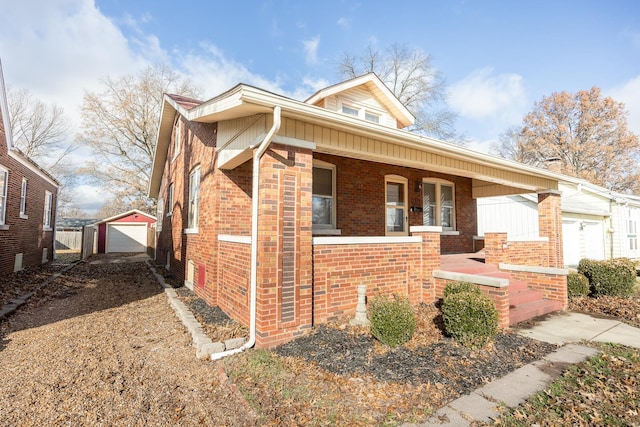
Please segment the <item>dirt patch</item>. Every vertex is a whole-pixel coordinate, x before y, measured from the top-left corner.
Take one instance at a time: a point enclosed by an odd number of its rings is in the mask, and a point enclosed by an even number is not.
[[[0,322],[0,425],[120,425],[137,426],[160,425],[257,425],[245,402],[228,387],[220,384],[216,362],[196,360],[190,336],[177,318],[145,262],[95,264],[81,263],[39,291],[14,314]],[[37,281],[41,277],[37,274],[31,277]]]

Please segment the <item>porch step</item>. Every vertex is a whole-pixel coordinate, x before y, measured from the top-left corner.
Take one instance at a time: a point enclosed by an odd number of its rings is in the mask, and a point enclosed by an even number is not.
[[[524,289],[517,289],[513,288],[513,282],[511,282],[510,287],[509,296],[509,300],[510,306],[517,306],[543,299],[543,294],[542,292],[526,288],[526,282],[524,285]]]
[[[555,301],[544,299],[541,299],[525,303],[510,308],[509,313],[509,324],[511,325],[556,311],[562,310],[562,305],[559,301]]]

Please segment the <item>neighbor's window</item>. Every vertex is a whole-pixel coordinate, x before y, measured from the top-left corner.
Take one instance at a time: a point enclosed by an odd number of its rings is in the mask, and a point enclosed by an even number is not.
[[[634,251],[638,249],[638,243],[637,232],[636,221],[632,219],[628,219],[628,230],[629,250]]]
[[[442,226],[444,230],[455,230],[454,184],[449,182],[437,180],[424,180],[422,184],[423,188],[423,225],[428,226]]]
[[[5,225],[6,202],[7,198],[8,178],[8,171],[0,166],[0,225]]]
[[[200,166],[196,166],[190,174],[189,179],[189,196],[188,227],[190,230],[197,231],[198,225],[199,200],[200,196]]]
[[[52,222],[51,221],[52,217],[52,213],[53,197],[52,193],[48,191],[45,191],[44,210],[43,225],[44,229],[51,229]]]
[[[335,214],[335,165],[326,162],[314,161],[313,171],[312,198],[312,223],[314,229],[336,229]]]
[[[167,201],[167,216],[171,216],[173,212],[173,197],[174,187],[172,182],[169,186],[168,190]]]
[[[27,179],[23,177],[22,182],[21,189],[20,210],[20,217],[24,219],[28,218],[26,214],[26,203],[27,183]]]

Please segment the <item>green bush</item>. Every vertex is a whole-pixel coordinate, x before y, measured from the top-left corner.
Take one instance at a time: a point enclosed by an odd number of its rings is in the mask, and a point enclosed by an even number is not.
[[[497,335],[498,331],[498,313],[492,300],[487,296],[479,292],[471,291],[463,292],[445,292],[446,296],[443,300],[442,309],[445,332],[463,345],[469,347],[483,347]]]
[[[482,293],[479,287],[473,283],[467,282],[449,282],[446,286],[443,292],[443,298],[447,298],[451,294],[463,292],[470,292],[480,294]]]
[[[572,298],[590,295],[589,294],[590,290],[589,281],[587,277],[580,273],[574,272],[570,272],[567,277],[568,298]]]
[[[590,291],[593,296],[615,296],[628,297],[633,294],[636,281],[636,272],[634,263],[627,258],[617,258],[609,260],[599,261],[587,259],[582,259],[579,263],[578,268],[578,272],[586,276],[589,281]]]
[[[369,304],[369,309],[372,335],[382,343],[391,347],[395,347],[409,341],[412,337],[415,330],[416,322],[413,308],[407,298],[400,297],[395,294],[392,299],[382,296],[374,297]]]

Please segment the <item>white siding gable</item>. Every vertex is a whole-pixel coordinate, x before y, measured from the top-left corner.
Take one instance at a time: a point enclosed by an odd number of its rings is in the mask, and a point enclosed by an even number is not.
[[[325,103],[324,107],[330,110],[339,112],[343,111],[343,106],[350,108],[355,108],[359,112],[358,117],[365,120],[366,113],[374,114],[379,117],[379,124],[397,129],[397,124],[396,120],[388,109],[386,109],[366,87],[362,85],[325,98]]]

